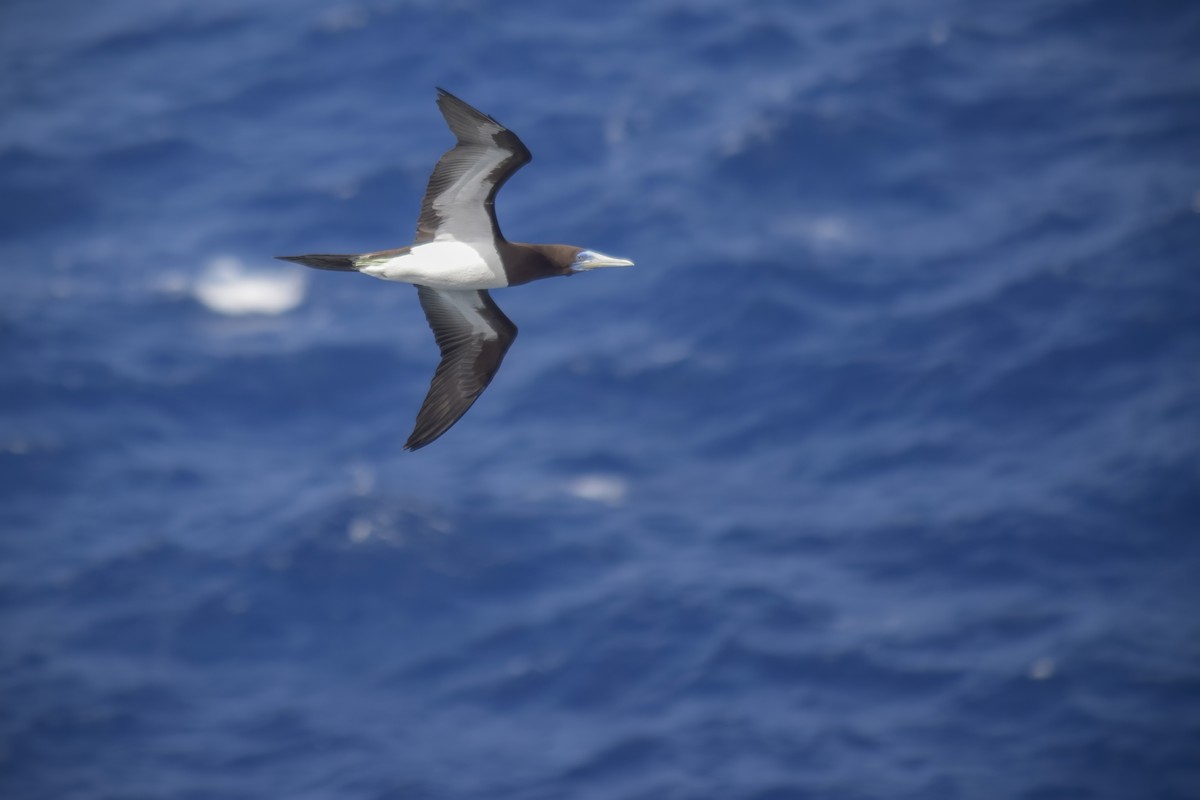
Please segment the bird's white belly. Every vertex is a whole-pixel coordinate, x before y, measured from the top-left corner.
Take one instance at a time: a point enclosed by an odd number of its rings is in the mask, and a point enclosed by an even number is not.
[[[382,261],[361,265],[360,271],[377,278],[423,285],[435,288],[455,290],[475,290],[501,288],[508,285],[504,270],[497,254],[490,245],[485,249],[454,241],[435,241],[413,247],[408,253]]]

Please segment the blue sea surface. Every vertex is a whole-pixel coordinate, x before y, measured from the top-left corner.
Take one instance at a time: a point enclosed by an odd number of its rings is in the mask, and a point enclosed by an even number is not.
[[[1200,4],[1178,0],[1019,0],[1007,3],[763,0],[242,2],[5,0],[0,16],[0,797],[10,800],[791,799],[1200,798]],[[442,85],[514,129],[535,155],[498,197],[499,220],[512,240],[571,243],[634,259],[638,266],[493,293],[522,331],[492,386],[449,434],[416,454],[402,451],[438,356],[412,288],[274,262],[275,254],[370,251],[409,244],[430,167],[452,141],[433,101]]]

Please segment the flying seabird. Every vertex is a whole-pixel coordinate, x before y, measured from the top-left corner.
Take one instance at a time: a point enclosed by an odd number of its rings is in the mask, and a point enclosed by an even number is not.
[[[574,246],[508,242],[501,233],[494,211],[495,196],[504,183],[533,157],[513,131],[439,87],[437,103],[457,143],[439,159],[428,182],[412,246],[357,255],[314,254],[279,258],[318,269],[361,272],[376,278],[414,284],[442,356],[405,448],[412,451],[432,442],[457,423],[493,379],[518,330],[493,301],[488,291],[556,276],[567,276],[599,267],[632,266],[634,262]]]

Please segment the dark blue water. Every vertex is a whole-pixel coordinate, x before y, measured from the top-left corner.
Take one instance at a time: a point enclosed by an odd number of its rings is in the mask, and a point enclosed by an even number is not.
[[[1190,2],[609,2],[182,2],[6,0],[0,14],[0,797],[20,800],[539,798],[1197,798],[1200,783],[1200,7]],[[429,168],[451,141],[432,101],[440,84],[516,129],[536,158],[499,196],[501,224],[514,240],[568,242],[635,259],[639,266],[495,293],[522,333],[494,384],[459,425],[425,451],[401,451],[438,356],[413,290],[354,275],[311,272],[270,260],[280,253],[370,251],[409,243]]]

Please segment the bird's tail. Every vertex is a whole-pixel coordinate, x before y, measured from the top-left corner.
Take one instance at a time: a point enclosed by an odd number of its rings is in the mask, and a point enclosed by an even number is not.
[[[357,265],[358,255],[311,254],[298,256],[279,256],[278,259],[301,264],[315,269],[338,271],[356,271],[360,268]]]

